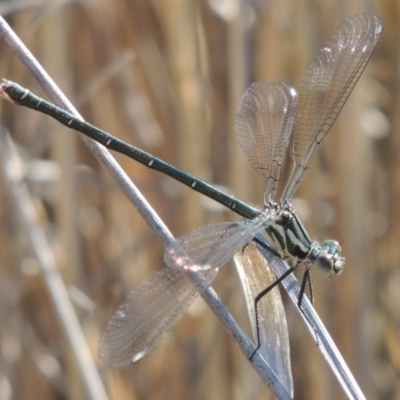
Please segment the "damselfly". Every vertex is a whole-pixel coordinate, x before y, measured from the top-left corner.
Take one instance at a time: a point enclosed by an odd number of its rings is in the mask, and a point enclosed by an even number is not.
[[[301,263],[306,267],[302,290],[308,281],[311,265],[329,275],[341,274],[345,260],[340,254],[340,245],[335,241],[329,240],[321,244],[311,240],[289,203],[310,166],[323,139],[336,118],[365,67],[382,32],[382,24],[376,16],[358,15],[345,20],[321,50],[303,79],[298,94],[293,88],[281,83],[254,83],[245,93],[236,118],[236,130],[240,146],[253,166],[265,178],[265,200],[266,210],[251,220],[210,225],[186,234],[179,238],[178,245],[166,249],[164,258],[167,265],[174,268],[165,268],[134,289],[111,320],[104,333],[100,345],[100,358],[114,365],[121,365],[140,359],[151,351],[170,328],[178,321],[197,295],[185,275],[184,269],[203,271],[210,282],[217,271],[224,266],[235,254],[250,311],[253,333],[260,342],[262,352],[273,365],[278,376],[291,392],[291,377],[286,324],[279,293],[273,281],[268,263],[249,242],[260,232],[264,234],[275,257],[289,260],[292,265],[290,272]],[[294,166],[279,203],[274,200],[280,178],[281,166],[287,150],[291,132],[293,137],[293,143],[290,151]],[[267,292],[262,305],[254,304]]]

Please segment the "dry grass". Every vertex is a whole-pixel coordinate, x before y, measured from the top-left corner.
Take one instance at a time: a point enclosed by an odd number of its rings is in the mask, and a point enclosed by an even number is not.
[[[366,72],[325,142],[321,154],[298,193],[309,233],[319,239],[332,237],[342,241],[347,264],[344,274],[332,281],[314,274],[316,306],[367,398],[400,399],[399,374],[400,235],[399,108],[398,48],[399,2],[384,0],[370,8],[357,1],[270,1],[248,2],[236,18],[231,7],[218,16],[208,5],[222,1],[82,1],[47,2],[10,15],[8,21],[88,121],[212,183],[224,184],[239,198],[257,204],[262,204],[262,183],[239,152],[233,129],[233,118],[244,89],[253,81],[283,81],[297,86],[317,50],[345,16],[360,12],[373,12],[383,19],[385,33]],[[149,357],[123,370],[110,369],[95,358],[101,331],[127,292],[163,266],[161,244],[92,155],[68,130],[41,115],[1,103],[1,119],[15,140],[28,172],[26,179],[61,272],[70,290],[87,340],[112,399],[264,399],[272,397],[233,342],[227,336],[209,310],[199,301]],[[85,399],[85,392],[32,252],[24,233],[4,175],[1,179],[0,238],[0,399]],[[117,154],[116,158],[175,235],[211,222],[235,218],[231,213],[166,177]],[[296,399],[339,399],[345,396],[315,345],[289,304],[287,308]],[[247,323],[240,289],[233,266],[222,271],[214,286],[245,328]],[[1,47],[1,76],[41,92],[2,42]]]

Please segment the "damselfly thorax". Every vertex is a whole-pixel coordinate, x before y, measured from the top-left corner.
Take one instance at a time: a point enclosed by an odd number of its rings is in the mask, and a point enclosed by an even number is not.
[[[286,201],[282,206],[272,200],[267,203],[266,212],[274,215],[273,221],[262,233],[277,252],[280,257],[288,262],[291,266],[296,267],[303,262],[307,270],[314,266],[323,273],[330,275],[337,275],[341,273],[344,266],[345,258],[341,256],[341,246],[337,241],[331,240],[327,240],[321,244],[317,241],[312,240],[301,222],[294,208]]]

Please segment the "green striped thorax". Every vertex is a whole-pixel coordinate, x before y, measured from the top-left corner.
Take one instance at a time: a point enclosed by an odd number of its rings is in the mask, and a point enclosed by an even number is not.
[[[280,206],[280,205],[271,200],[268,205],[268,212],[272,212],[275,215],[274,222],[265,229],[263,233],[268,240],[275,248],[282,259],[291,260],[295,266],[303,262],[310,264],[307,268],[314,266],[321,272],[328,275],[338,275],[343,271],[345,260],[341,255],[341,246],[337,241],[331,240],[324,241],[321,246],[319,242],[311,240],[307,232],[298,217],[294,208],[288,202]]]

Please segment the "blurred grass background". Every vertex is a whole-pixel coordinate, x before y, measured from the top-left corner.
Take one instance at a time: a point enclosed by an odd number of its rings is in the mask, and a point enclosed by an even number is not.
[[[297,87],[317,51],[346,16],[357,13],[376,13],[384,23],[384,34],[364,74],[323,145],[321,151],[297,195],[295,204],[311,236],[321,241],[330,237],[341,241],[347,262],[344,274],[332,280],[313,274],[317,310],[368,399],[400,399],[400,218],[399,211],[400,189],[399,64],[400,2],[396,0],[367,1],[221,0],[103,0],[57,1],[0,1],[0,12],[88,121],[211,183],[222,185],[236,197],[262,206],[262,182],[239,151],[233,128],[234,116],[244,90],[252,81],[283,81]],[[163,247],[107,173],[73,133],[42,115],[0,101],[1,123],[10,131],[25,165],[27,183],[79,317],[94,358],[111,399],[266,399],[272,396],[235,345],[200,299],[153,353],[135,365],[117,371],[97,360],[97,347],[103,327],[130,290],[163,266]],[[18,215],[5,175],[0,176],[0,399],[81,399],[88,398]],[[167,177],[122,156],[115,157],[176,236],[207,223],[233,219],[237,216]],[[286,307],[291,339],[292,364],[296,399],[341,399],[346,397],[290,304]],[[223,269],[213,286],[245,329],[249,332],[240,285],[233,266]],[[0,77],[11,79],[43,95],[4,43],[0,43]]]

